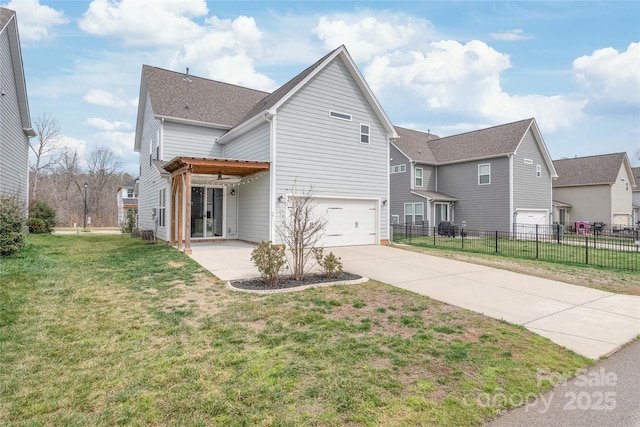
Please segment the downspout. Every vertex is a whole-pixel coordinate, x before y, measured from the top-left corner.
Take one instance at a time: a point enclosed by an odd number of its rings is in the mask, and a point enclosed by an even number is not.
[[[510,216],[509,214],[510,221],[510,225],[509,229],[513,232],[515,232],[514,226],[516,213],[514,210],[513,189],[513,155],[509,154],[508,156],[509,168],[509,208]]]
[[[270,168],[269,203],[269,241],[274,242],[275,234],[275,196],[276,190],[275,186],[276,184],[276,119],[275,114],[270,111],[266,111],[263,115],[264,119],[270,122],[270,161],[271,165]]]

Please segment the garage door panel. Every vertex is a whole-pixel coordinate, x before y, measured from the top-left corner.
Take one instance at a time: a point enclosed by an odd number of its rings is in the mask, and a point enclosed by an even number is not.
[[[518,209],[516,219],[516,232],[520,233],[531,234],[535,236],[535,225],[547,225],[548,211],[524,210]]]
[[[324,215],[327,220],[327,224],[322,242],[322,246],[342,246],[376,244],[376,234],[377,215],[376,202],[367,200],[331,199],[318,199],[316,209],[319,214]]]

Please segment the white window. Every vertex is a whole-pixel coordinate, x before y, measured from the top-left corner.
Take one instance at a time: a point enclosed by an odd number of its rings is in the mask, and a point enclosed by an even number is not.
[[[536,165],[536,176],[537,178],[541,178],[542,173],[541,166],[542,165]]]
[[[352,116],[349,114],[339,112],[335,111],[330,111],[329,113],[330,117],[345,120],[350,121],[352,120]]]
[[[414,223],[417,224],[423,224],[424,220],[424,204],[422,203],[415,203],[414,206]]]
[[[418,187],[422,187],[423,185],[423,169],[421,168],[415,168],[415,186]]]
[[[159,189],[158,211],[158,226],[161,227],[165,227],[166,204],[166,189],[161,189],[160,191]]]
[[[400,168],[399,172],[404,173],[402,172],[406,172],[406,166],[407,165],[403,164],[398,166],[400,166]]]
[[[448,211],[449,213],[448,204],[446,203],[435,203],[435,222],[434,226],[438,226],[442,221],[448,221]]]
[[[490,184],[491,182],[491,166],[488,162],[487,164],[482,164],[478,165],[478,183],[479,185],[483,185]]]
[[[405,219],[404,223],[407,224],[412,224],[413,222],[413,203],[405,203],[404,206],[404,213]]]
[[[365,144],[369,144],[370,140],[370,126],[366,124],[360,124],[360,142]]]
[[[394,173],[394,166],[390,166],[389,173],[392,174]]]
[[[127,189],[127,198],[133,198],[134,196],[134,190],[132,189]]]
[[[400,169],[400,166],[398,165],[396,165],[392,168],[394,168],[393,171],[395,173],[399,173]]]
[[[424,205],[421,201],[420,203],[405,203],[404,206],[405,224],[422,224],[424,221]]]

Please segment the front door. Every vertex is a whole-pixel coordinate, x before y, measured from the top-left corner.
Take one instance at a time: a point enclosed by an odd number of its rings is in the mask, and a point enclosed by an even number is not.
[[[448,213],[448,203],[435,203],[435,224],[436,228],[442,221],[447,221],[449,220]]]
[[[191,238],[203,238],[224,237],[223,219],[224,193],[223,188],[198,187],[194,186],[192,190],[191,223]]]

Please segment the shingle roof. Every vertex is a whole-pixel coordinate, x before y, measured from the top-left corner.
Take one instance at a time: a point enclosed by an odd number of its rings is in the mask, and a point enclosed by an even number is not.
[[[428,191],[413,190],[412,192],[423,196],[427,197],[436,201],[454,201],[452,202],[458,201],[458,199],[452,196],[448,195],[444,193]]]
[[[393,143],[413,160],[426,163],[437,164],[443,164],[474,159],[494,157],[514,153],[525,133],[531,125],[534,119],[528,119],[461,134],[440,138],[426,133],[395,127],[401,138]]]
[[[143,71],[153,110],[156,115],[221,125],[232,127],[240,123],[248,111],[261,100],[265,98],[269,93],[194,76],[145,65]]]
[[[439,138],[437,135],[395,126],[396,131],[398,134],[399,138],[393,142],[398,148],[412,160],[430,164],[436,164],[437,161],[428,143],[430,140]]]
[[[586,185],[611,184],[615,183],[626,154],[624,152],[601,155],[582,157],[554,160],[553,163],[559,176],[552,184],[553,187]]]
[[[640,191],[640,167],[635,167],[631,168],[636,184],[636,189],[635,187],[634,191]]]
[[[533,119],[528,119],[452,136],[440,138],[431,142],[430,145],[435,157],[439,163],[446,163],[479,158],[484,158],[514,153],[528,128],[532,125]]]
[[[15,12],[11,10],[4,8],[0,8],[0,29],[3,29],[9,21],[15,14]]]

